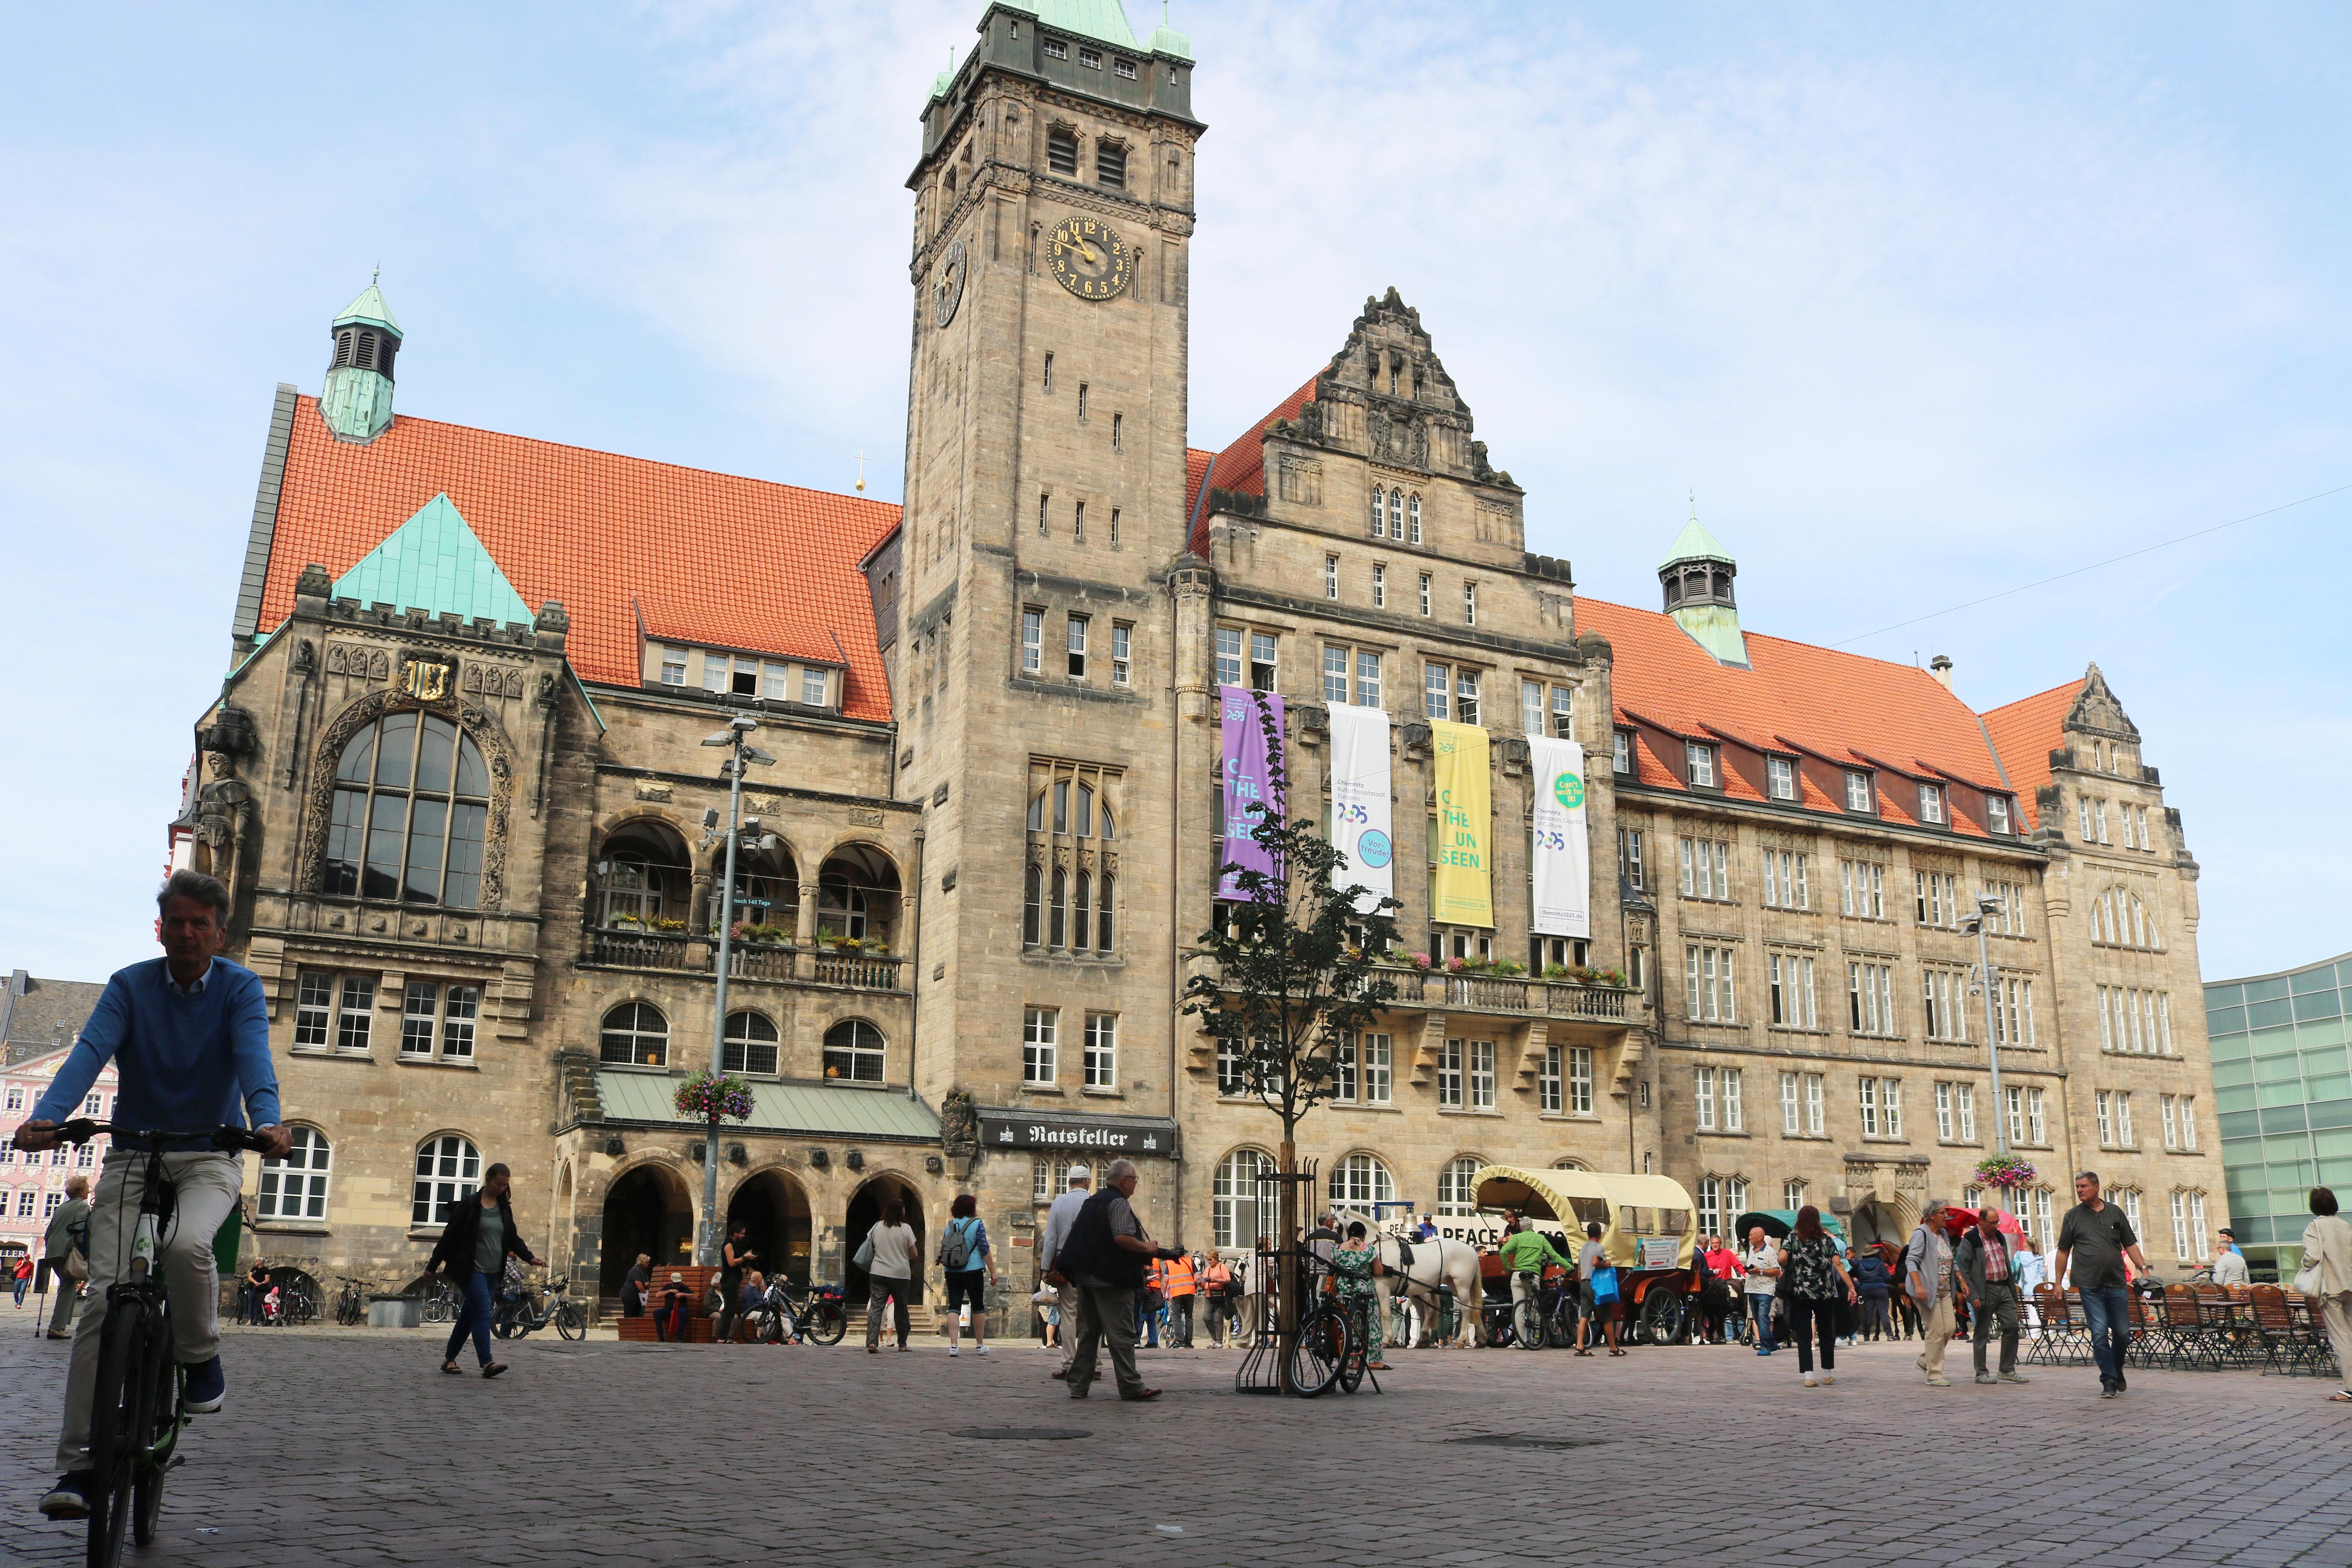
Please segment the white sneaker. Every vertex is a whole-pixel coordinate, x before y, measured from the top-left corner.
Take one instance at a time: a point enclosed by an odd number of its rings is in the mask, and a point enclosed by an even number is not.
[[[984,1343],[975,1345],[975,1354],[979,1356],[986,1356],[989,1352],[988,1348]]]
[[[1818,1385],[1816,1376],[1809,1373],[1802,1376],[1802,1384],[1806,1387],[1814,1387]]]
[[[960,1348],[956,1345],[950,1344],[948,1349],[948,1353],[951,1358],[960,1355]]]

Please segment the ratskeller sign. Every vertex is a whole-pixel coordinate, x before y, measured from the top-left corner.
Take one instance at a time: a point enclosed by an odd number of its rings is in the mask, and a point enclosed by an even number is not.
[[[1077,1119],[991,1108],[977,1108],[982,1146],[999,1149],[1053,1150],[1138,1157],[1172,1158],[1177,1149],[1177,1130],[1171,1122],[1157,1119]]]

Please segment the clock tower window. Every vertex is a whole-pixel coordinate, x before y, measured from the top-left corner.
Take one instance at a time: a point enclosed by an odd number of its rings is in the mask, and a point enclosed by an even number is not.
[[[1041,492],[1038,513],[1038,531],[1041,536],[1049,535],[1050,506],[1050,494]]]
[[[1057,124],[1049,129],[1047,152],[1049,171],[1056,174],[1076,177],[1078,170],[1078,140],[1073,128]]]
[[[1111,426],[1111,446],[1115,452],[1122,450],[1122,433],[1123,415],[1115,412]]]
[[[1097,142],[1097,178],[1098,184],[1108,188],[1121,189],[1125,188],[1128,149],[1119,143],[1104,141]]]
[[[1085,540],[1086,503],[1081,500],[1074,503],[1074,515],[1073,536],[1074,542],[1083,543]]]

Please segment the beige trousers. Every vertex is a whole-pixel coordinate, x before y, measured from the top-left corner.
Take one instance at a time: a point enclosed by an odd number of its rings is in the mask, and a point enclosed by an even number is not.
[[[1947,1344],[1955,1333],[1955,1313],[1952,1297],[1939,1294],[1932,1305],[1920,1309],[1925,1345],[1918,1361],[1929,1377],[1943,1376]]]
[[[2339,1388],[2352,1390],[2352,1293],[2317,1298],[2326,1331],[2337,1362]]]

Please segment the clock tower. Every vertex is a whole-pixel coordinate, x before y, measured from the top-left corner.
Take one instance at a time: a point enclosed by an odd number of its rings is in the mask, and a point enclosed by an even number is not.
[[[912,336],[902,529],[873,570],[881,590],[900,739],[896,793],[927,808],[919,931],[917,1091],[956,1123],[968,1093],[992,1151],[995,1108],[1045,1126],[1085,1120],[1130,1131],[1175,1113],[1175,968],[1171,932],[1175,730],[1171,568],[1186,548],[1187,254],[1193,224],[1193,147],[1204,127],[1192,117],[1190,41],[1166,26],[1139,42],[1118,0],[1035,0],[989,5],[967,58],[935,81],[923,112],[923,153],[912,174]],[[1028,1153],[972,1173],[996,1199],[1027,1204]],[[1086,1139],[1079,1146],[1147,1153],[1172,1148],[1165,1131],[1149,1145]],[[1171,1216],[1172,1183],[1147,1164],[1144,1183]]]

